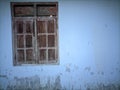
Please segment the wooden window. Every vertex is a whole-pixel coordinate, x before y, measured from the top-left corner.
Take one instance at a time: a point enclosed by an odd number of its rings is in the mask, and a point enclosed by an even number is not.
[[[12,23],[13,41],[13,45],[14,65],[35,64],[58,64],[58,23],[57,25],[58,17],[58,3],[56,2],[39,2],[41,3],[35,2],[26,2],[22,3],[18,2],[20,3],[11,3],[12,10],[11,8],[12,14]]]

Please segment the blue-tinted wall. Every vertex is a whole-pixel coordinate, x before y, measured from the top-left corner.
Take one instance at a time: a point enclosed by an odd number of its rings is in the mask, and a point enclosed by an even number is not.
[[[45,65],[13,66],[12,41],[11,13],[10,2],[26,1],[39,2],[43,0],[0,0],[0,89],[17,90],[17,89],[41,90],[69,90],[120,90],[120,1],[118,0],[58,0],[59,6],[59,18],[58,22],[59,28],[59,55],[60,65]],[[52,1],[50,0],[44,0],[47,1]]]

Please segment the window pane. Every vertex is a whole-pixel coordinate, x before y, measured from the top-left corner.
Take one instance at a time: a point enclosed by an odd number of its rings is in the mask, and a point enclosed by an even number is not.
[[[19,6],[14,6],[14,15],[17,16],[32,16],[34,13],[33,5],[27,5],[29,6],[25,5],[17,5]]]
[[[57,14],[57,9],[55,4],[51,5],[48,4],[44,5],[38,5],[37,8],[37,15],[42,16],[47,16],[52,15],[56,16]]]
[[[24,50],[19,50],[18,49],[17,54],[18,61],[24,61]]]
[[[26,47],[32,47],[32,35],[26,35]]]
[[[48,20],[48,33],[54,33],[54,20],[50,20],[49,22]]]
[[[45,21],[37,21],[37,33],[45,33],[46,32],[45,29]]]
[[[46,60],[46,49],[41,49],[40,52],[40,60]]]
[[[54,47],[55,45],[55,36],[53,35],[48,35],[48,47]]]
[[[31,49],[27,50],[26,51],[26,61],[32,61],[33,59],[33,50]]]
[[[17,35],[17,48],[24,48],[24,39],[23,35]]]
[[[38,36],[38,46],[41,47],[46,47],[46,35],[42,35]]]
[[[55,49],[49,49],[48,52],[48,60],[55,60]]]
[[[18,21],[17,24],[17,33],[23,33],[23,21]]]
[[[26,24],[26,33],[32,33],[33,31],[33,26],[32,26],[30,21],[27,21]]]

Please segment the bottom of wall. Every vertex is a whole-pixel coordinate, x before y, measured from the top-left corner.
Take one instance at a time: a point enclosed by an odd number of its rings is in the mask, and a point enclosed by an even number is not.
[[[84,89],[81,87],[78,88],[74,87],[74,82],[73,85],[70,89],[70,87],[62,86],[61,79],[61,77],[59,75],[54,78],[51,79],[50,77],[48,78],[40,78],[40,77],[36,75],[37,76],[30,77],[26,77],[22,78],[14,77],[14,80],[12,81],[10,81],[6,78],[6,80],[8,80],[8,81],[5,82],[9,82],[5,84],[7,84],[6,87],[3,87],[2,81],[0,81],[0,90],[120,90],[120,84],[110,84],[106,85],[101,83],[95,85],[87,84],[84,85]]]

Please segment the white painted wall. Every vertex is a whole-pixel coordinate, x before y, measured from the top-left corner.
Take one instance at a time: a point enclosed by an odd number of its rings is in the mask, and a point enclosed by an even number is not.
[[[47,84],[50,79],[50,84],[58,81],[60,83],[56,85],[56,87],[69,90],[72,89],[76,90],[77,89],[81,89],[83,90],[95,88],[101,88],[105,89],[114,88],[114,90],[117,90],[118,87],[120,87],[120,1],[118,0],[66,0],[62,0],[58,1],[59,5],[59,23],[58,21],[59,29],[59,50],[60,64],[58,65],[47,65],[25,66],[13,66],[12,51],[12,36],[11,17],[11,13],[10,2],[22,2],[26,1],[39,2],[43,0],[0,0],[0,89],[14,86],[16,81],[21,82],[18,80],[28,81],[24,78],[33,79],[31,80],[35,81],[37,80],[34,78],[40,79],[40,83],[42,87],[43,86],[47,85]],[[50,0],[44,0],[47,1],[52,1]]]

